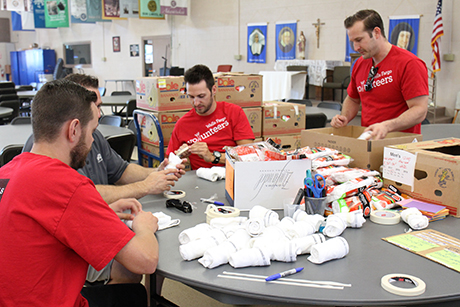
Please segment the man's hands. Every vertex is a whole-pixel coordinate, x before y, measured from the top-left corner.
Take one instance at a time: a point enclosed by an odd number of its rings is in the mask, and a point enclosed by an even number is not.
[[[389,132],[391,132],[387,125],[387,121],[384,122],[378,123],[377,123],[370,126],[365,129],[365,131],[371,131],[372,133],[369,139],[375,140],[384,139],[388,133]]]
[[[127,198],[125,199],[121,199],[114,202],[109,205],[109,206],[117,215],[120,219],[133,220],[135,215],[142,210],[142,206],[141,203],[134,198]],[[131,213],[125,213],[123,212],[130,209]]]
[[[137,234],[142,232],[143,231],[154,233],[158,230],[158,219],[151,212],[141,211],[135,216],[135,217],[133,221],[133,225],[132,227],[133,231]]]
[[[170,190],[172,186],[174,186],[176,181],[181,177],[181,173],[176,169],[169,169],[150,173],[146,179],[141,182],[144,187],[146,194],[159,194],[165,191]]]
[[[331,126],[335,128],[338,128],[345,127],[348,123],[349,122],[347,118],[343,115],[335,115],[331,121]]]
[[[178,152],[187,147],[188,147],[188,150],[184,152],[185,153],[180,156],[183,157],[187,157],[191,155],[189,154],[195,154],[197,155],[205,161],[208,162],[213,162],[215,158],[212,153],[209,149],[207,143],[203,142],[196,142],[190,146],[186,145],[188,144],[184,144],[175,152]]]

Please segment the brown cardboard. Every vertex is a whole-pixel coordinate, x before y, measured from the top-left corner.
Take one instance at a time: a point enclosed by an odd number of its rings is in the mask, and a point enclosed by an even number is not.
[[[174,127],[178,120],[189,111],[165,111],[163,112],[151,112],[158,120],[160,124],[161,129],[163,136],[164,144],[165,148],[169,143]],[[153,122],[146,122],[146,119],[143,115],[139,114],[138,117],[141,128],[141,137],[142,141],[152,145],[159,146],[159,138],[155,127]]]
[[[242,108],[247,117],[250,124],[255,137],[261,137],[262,133],[262,108],[260,107],[253,107],[251,108]]]
[[[301,132],[302,139],[301,141],[302,147],[308,146],[313,147],[321,146],[335,149],[349,156],[354,160],[349,166],[380,171],[380,167],[383,163],[383,151],[385,146],[400,144],[409,143],[416,139],[421,142],[423,135],[400,132],[390,132],[385,139],[379,140],[371,140],[369,141],[356,139],[364,132],[365,127],[355,126],[347,126],[342,128],[334,128],[330,127],[315,129],[308,129]]]
[[[287,135],[280,135],[264,136],[264,139],[270,138],[277,144],[282,144],[281,149],[285,151],[288,151],[297,149],[302,147],[301,144],[301,134],[291,134]]]
[[[263,130],[262,135],[280,135],[300,133],[305,127],[305,105],[301,104],[272,101],[263,102],[263,121],[262,128]]]
[[[160,147],[143,142],[142,141],[141,148],[147,151],[156,155],[159,155],[159,148]],[[142,165],[146,167],[148,167],[148,160],[146,156],[142,154]],[[158,159],[153,159],[152,167],[155,168],[159,166],[161,161],[157,160]],[[188,159],[186,164],[185,162],[185,171],[189,171],[191,170],[191,166],[189,161]],[[166,158],[167,147],[164,148],[165,158]]]
[[[262,104],[262,76],[253,74],[224,73],[214,74],[217,88],[217,92],[215,98],[218,101],[224,101],[236,104],[242,107],[260,107]]]
[[[460,218],[460,191],[459,187],[460,177],[460,139],[452,138],[390,146],[387,147],[401,149],[413,153],[417,153],[414,175],[414,187],[412,192],[412,187],[390,180],[384,178],[384,185],[394,185],[403,193],[407,194],[416,199],[434,204],[446,206],[449,210],[449,214]]]
[[[190,101],[186,94],[185,84],[183,76],[170,76],[166,77],[147,77],[136,79],[136,93],[137,107],[141,109],[153,111],[189,110],[191,107]]]

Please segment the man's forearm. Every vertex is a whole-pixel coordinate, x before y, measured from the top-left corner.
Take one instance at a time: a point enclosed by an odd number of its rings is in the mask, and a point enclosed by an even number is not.
[[[406,111],[396,118],[384,122],[387,127],[389,132],[397,131],[401,131],[412,127],[420,123],[424,120],[426,116],[426,112],[427,108],[423,106],[414,106]]]
[[[343,104],[341,114],[342,115],[346,117],[348,122],[347,123],[354,119],[358,113],[360,105],[360,104],[359,100],[354,100],[348,96],[344,100]]]
[[[109,204],[123,198],[134,198],[138,199],[148,194],[148,191],[143,181],[133,183],[124,185],[96,185],[96,188],[101,195],[104,200]]]

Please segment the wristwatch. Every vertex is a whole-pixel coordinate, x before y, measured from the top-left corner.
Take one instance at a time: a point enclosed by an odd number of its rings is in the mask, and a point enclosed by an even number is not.
[[[211,154],[216,158],[212,161],[212,164],[218,164],[220,160],[221,156],[221,153],[219,151],[215,151]]]

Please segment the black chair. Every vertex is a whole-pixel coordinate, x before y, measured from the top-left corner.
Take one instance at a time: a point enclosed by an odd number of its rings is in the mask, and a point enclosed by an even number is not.
[[[14,88],[0,88],[0,95],[16,94],[17,92],[18,91]]]
[[[32,91],[34,90],[34,86],[30,85],[20,85],[17,89],[17,91]]]
[[[31,117],[25,116],[20,116],[12,119],[11,124],[12,125],[18,125],[27,124],[31,124]]]
[[[183,76],[184,74],[184,68],[183,68],[172,66],[170,69],[170,76]]]
[[[15,145],[11,144],[13,145],[8,145],[4,147],[0,153],[0,167],[6,164],[10,161],[16,156],[20,154],[22,151],[23,145]]]
[[[339,103],[337,102],[321,102],[316,106],[319,107],[324,108],[333,109],[341,111],[342,107],[343,106]]]
[[[119,111],[115,113],[112,114],[117,115],[125,118],[124,126],[125,125],[127,125],[129,121],[130,117],[131,119],[133,115],[133,111],[138,108],[137,107],[136,99],[130,99],[127,104],[126,111],[124,111],[125,109],[125,107],[124,107]]]
[[[295,103],[304,104],[306,106],[312,106],[312,104],[311,100],[307,99],[288,99],[287,102],[291,102]]]
[[[115,96],[132,95],[130,91],[113,91],[111,94],[111,96]]]
[[[313,113],[311,114],[307,113],[306,116],[306,125],[305,129],[323,128],[324,127],[326,126],[327,118],[327,116],[323,113]]]
[[[4,81],[0,82],[0,89],[15,88],[15,83],[13,82],[2,82]]]
[[[137,145],[137,130],[135,126],[134,120],[130,120],[127,127],[129,129],[133,132],[136,137],[135,146]]]
[[[104,124],[114,126],[121,127],[122,121],[122,117],[115,115],[103,115],[99,120],[99,124]]]
[[[72,69],[70,68],[65,68],[64,66],[64,62],[62,58],[59,58],[57,61],[54,71],[53,75],[53,79],[56,80],[61,79],[65,77],[69,74],[72,73]]]
[[[108,285],[86,286],[81,291],[82,296],[87,299],[90,307],[123,307],[127,306],[134,307],[148,307],[147,292],[144,286],[139,283],[134,283],[132,284],[112,284]]]
[[[126,134],[120,135],[115,135],[107,138],[107,140],[111,147],[113,149],[125,160],[129,162],[130,160],[131,162],[131,157],[135,146],[136,138],[136,134],[127,133]]]
[[[335,66],[333,72],[332,81],[328,81],[328,77],[323,78],[321,93],[321,101],[325,100],[324,99],[324,88],[332,89],[333,95],[333,100],[335,100],[335,89],[341,89],[341,102],[343,102],[343,91],[347,89],[350,81],[350,66]]]
[[[10,123],[13,119],[14,118],[19,116],[20,103],[19,100],[8,100],[4,101],[0,101],[0,106],[5,107],[7,107],[13,109],[13,113],[11,115],[4,117],[0,118],[0,124],[5,124]]]

